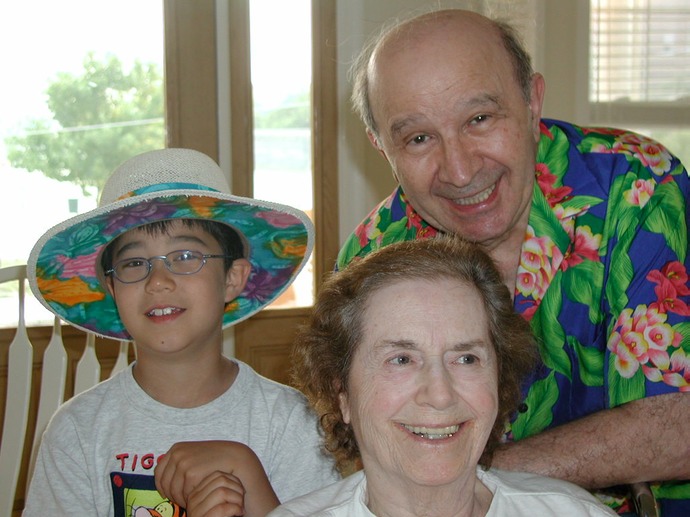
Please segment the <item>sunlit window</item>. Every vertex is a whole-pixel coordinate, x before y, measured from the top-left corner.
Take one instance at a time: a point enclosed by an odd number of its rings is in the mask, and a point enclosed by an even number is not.
[[[165,147],[163,57],[163,1],[121,0],[117,2],[98,0],[72,0],[65,2],[50,0],[24,0],[20,2],[0,2],[0,67],[4,73],[0,85],[0,179],[3,193],[0,214],[0,267],[26,262],[33,243],[50,227],[74,215],[95,208],[99,191],[109,173],[120,163],[131,156],[147,150]],[[31,323],[50,321],[50,316],[33,299],[27,303],[27,321]],[[14,298],[0,293],[0,326],[6,326],[2,314],[16,315],[16,307],[6,311],[2,303],[16,303]]]
[[[291,205],[313,216],[311,128],[311,0],[250,0],[251,70],[254,122],[254,197]],[[303,306],[312,304],[313,272],[308,266],[277,305]]]

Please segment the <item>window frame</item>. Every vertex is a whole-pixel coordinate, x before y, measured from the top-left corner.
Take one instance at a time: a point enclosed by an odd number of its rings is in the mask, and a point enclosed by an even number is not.
[[[229,155],[229,173],[232,192],[243,196],[253,196],[253,123],[250,75],[249,0],[237,0],[221,5],[224,0],[165,0],[165,46],[168,147],[191,147],[206,153],[224,165],[224,157]],[[338,232],[338,139],[336,55],[336,0],[312,0],[312,134],[313,220],[315,228],[314,271],[315,293],[319,288],[322,280],[333,268],[339,247]],[[225,352],[247,362],[260,373],[280,382],[289,383],[289,358],[292,340],[298,326],[308,315],[310,307],[291,309],[266,309],[226,331]],[[228,76],[229,100],[220,98],[225,72]],[[228,49],[217,48],[217,42],[226,42]],[[221,31],[227,27],[227,38]],[[229,101],[229,110],[224,104]]]
[[[583,125],[602,125],[626,128],[660,126],[685,129],[690,128],[690,102],[623,102],[593,103],[589,102],[589,57],[590,15],[589,0],[562,0],[555,2],[539,1],[541,5],[538,23],[542,28],[535,52],[535,68],[544,73],[547,85],[543,116],[551,118],[557,118]]]

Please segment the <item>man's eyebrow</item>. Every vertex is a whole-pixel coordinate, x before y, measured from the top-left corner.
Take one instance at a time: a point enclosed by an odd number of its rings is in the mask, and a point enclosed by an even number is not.
[[[391,134],[396,136],[403,132],[404,128],[409,125],[413,124],[425,118],[420,115],[411,115],[394,122],[390,127]]]
[[[485,93],[469,99],[460,101],[456,105],[457,110],[470,110],[485,107],[500,108],[501,104],[498,97],[496,95]],[[415,124],[427,118],[421,114],[412,114],[393,122],[390,127],[391,135],[396,136],[403,132],[403,131],[406,126]]]

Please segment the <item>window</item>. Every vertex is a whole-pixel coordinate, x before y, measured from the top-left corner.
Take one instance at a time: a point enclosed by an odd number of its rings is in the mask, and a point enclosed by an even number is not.
[[[250,0],[249,6],[250,24],[251,74],[254,150],[253,197],[294,206],[313,216],[311,102],[312,59],[311,42],[311,0]],[[311,306],[313,298],[313,256],[310,264],[303,270],[294,283],[271,307]]]
[[[687,167],[690,162],[690,4],[685,0],[590,0],[589,74],[589,99],[592,123],[614,125],[636,129],[659,140],[681,157]]]
[[[0,176],[3,194],[0,210],[0,267],[26,262],[33,243],[50,227],[69,217],[95,208],[99,189],[108,173],[123,160],[134,154],[165,145],[163,60],[163,1],[123,0],[115,3],[103,0],[72,0],[66,3],[46,0],[0,3],[0,62],[4,79],[0,87]],[[53,321],[50,315],[31,296],[27,305],[27,322],[34,323]],[[16,312],[2,310],[3,301],[14,302],[0,293],[0,327],[5,326],[1,315]]]

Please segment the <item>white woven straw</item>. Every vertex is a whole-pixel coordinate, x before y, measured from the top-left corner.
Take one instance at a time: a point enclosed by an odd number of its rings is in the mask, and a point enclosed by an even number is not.
[[[99,206],[107,205],[129,193],[152,184],[167,183],[185,183],[203,185],[224,193],[230,194],[230,188],[220,167],[209,157],[202,153],[191,149],[171,148],[164,151],[153,151],[142,154],[128,160],[121,165],[112,173],[101,194]]]

